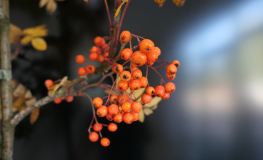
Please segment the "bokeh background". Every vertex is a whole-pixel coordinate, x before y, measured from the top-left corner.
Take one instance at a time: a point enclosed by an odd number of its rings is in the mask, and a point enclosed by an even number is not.
[[[92,117],[90,102],[84,98],[77,98],[71,103],[62,102],[59,106],[51,103],[41,108],[40,117],[34,125],[30,125],[28,117],[20,123],[16,130],[14,153],[14,160],[116,160],[120,159],[141,160],[263,160],[263,154],[263,13],[263,0],[187,0],[184,6],[179,8],[174,5],[171,0],[167,0],[161,9],[151,0],[132,0],[127,12],[122,29],[152,39],[156,45],[160,47],[162,51],[160,58],[165,60],[178,59],[181,63],[175,82],[177,89],[171,96],[170,100],[162,101],[152,115],[147,116],[144,123],[137,122],[130,125],[120,124],[117,132],[111,133],[105,130],[101,132],[112,141],[110,147],[104,148],[98,143],[89,142],[87,129]],[[67,0],[63,2],[58,2],[58,9],[52,16],[44,9],[38,8],[39,0],[10,0],[10,12],[11,22],[23,29],[29,27],[46,24],[50,32],[45,39],[49,45],[46,52],[35,51],[30,45],[21,47],[19,57],[12,62],[13,66],[14,78],[29,88],[38,99],[46,95],[46,89],[43,84],[46,79],[50,78],[55,80],[67,75],[72,79],[77,78],[77,68],[81,66],[75,63],[75,57],[78,53],[88,57],[89,51],[93,44],[93,38],[98,35],[103,36],[109,34],[109,25],[103,0],[89,0],[88,4],[80,0]],[[102,88],[91,88],[86,91],[93,97],[105,95]],[[150,72],[150,84],[158,84],[159,80],[154,72]],[[97,81],[100,76],[89,79],[91,83]],[[113,0],[108,0],[112,12],[113,6]],[[165,70],[160,71],[165,77]],[[104,118],[100,121],[106,122]],[[95,65],[100,64],[91,62]]]

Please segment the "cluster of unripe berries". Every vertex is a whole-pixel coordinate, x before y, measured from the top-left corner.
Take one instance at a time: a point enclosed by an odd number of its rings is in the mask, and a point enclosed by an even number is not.
[[[96,61],[96,60],[101,63],[105,61],[105,57],[106,59],[109,55],[109,47],[104,38],[97,36],[96,38],[95,36],[94,42],[96,46],[93,46],[90,50],[89,59],[92,61]],[[95,71],[95,67],[93,65],[89,64],[84,68],[85,67],[81,67],[78,69],[78,73],[80,76],[84,76],[88,74],[93,74]],[[77,55],[76,58],[76,63],[81,64],[85,62],[85,57],[82,55]]]
[[[67,97],[60,97],[53,100],[54,102],[54,103],[58,104],[62,102],[64,100],[70,103],[71,102],[75,99],[74,98],[73,96],[69,96]],[[50,90],[54,89],[55,86],[53,81],[49,79],[48,78],[45,82],[45,86],[46,86],[48,90]],[[49,91],[48,94],[49,96]]]

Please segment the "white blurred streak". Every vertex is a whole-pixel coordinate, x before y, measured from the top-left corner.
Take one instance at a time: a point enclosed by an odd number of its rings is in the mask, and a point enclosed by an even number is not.
[[[257,79],[248,81],[246,85],[245,84],[244,92],[246,96],[248,101],[248,102],[252,105],[248,107],[253,107],[255,109],[259,109],[257,110],[263,111],[263,78],[259,79]]]

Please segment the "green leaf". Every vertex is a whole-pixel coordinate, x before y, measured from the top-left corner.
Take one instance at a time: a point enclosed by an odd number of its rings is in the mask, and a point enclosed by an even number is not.
[[[144,110],[145,115],[147,115],[147,116],[153,113],[153,111],[152,110],[148,108],[144,108],[143,110]]]
[[[151,102],[144,105],[145,107],[149,108],[153,107],[159,103],[162,99],[161,97],[154,97]]]
[[[145,115],[143,109],[139,112],[139,120],[142,124],[143,123],[145,119]]]

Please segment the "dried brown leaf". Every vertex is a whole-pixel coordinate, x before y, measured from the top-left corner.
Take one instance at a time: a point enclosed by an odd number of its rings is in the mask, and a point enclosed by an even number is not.
[[[49,1],[50,0],[40,0],[39,7],[41,8],[46,5]]]
[[[19,84],[15,89],[13,92],[14,97],[16,97],[16,98],[21,96],[24,95],[25,91],[26,93],[26,88],[21,84]]]
[[[51,0],[47,3],[46,7],[47,11],[51,14],[53,14],[57,8],[57,4],[54,0]]]
[[[147,116],[153,113],[153,111],[152,110],[148,108],[144,108],[143,110],[144,110],[145,115],[147,115]]]
[[[30,99],[25,101],[26,106],[28,106],[32,105],[36,102],[36,98],[34,97]]]
[[[36,109],[31,113],[30,118],[30,123],[33,124],[35,123],[39,116],[40,110],[38,107],[37,109]]]
[[[30,90],[27,90],[25,94],[25,98],[28,99],[32,98],[32,94]]]
[[[17,99],[14,101],[13,106],[13,110],[14,112],[18,110],[24,103],[26,100],[25,96],[23,96],[25,95],[21,96]]]

